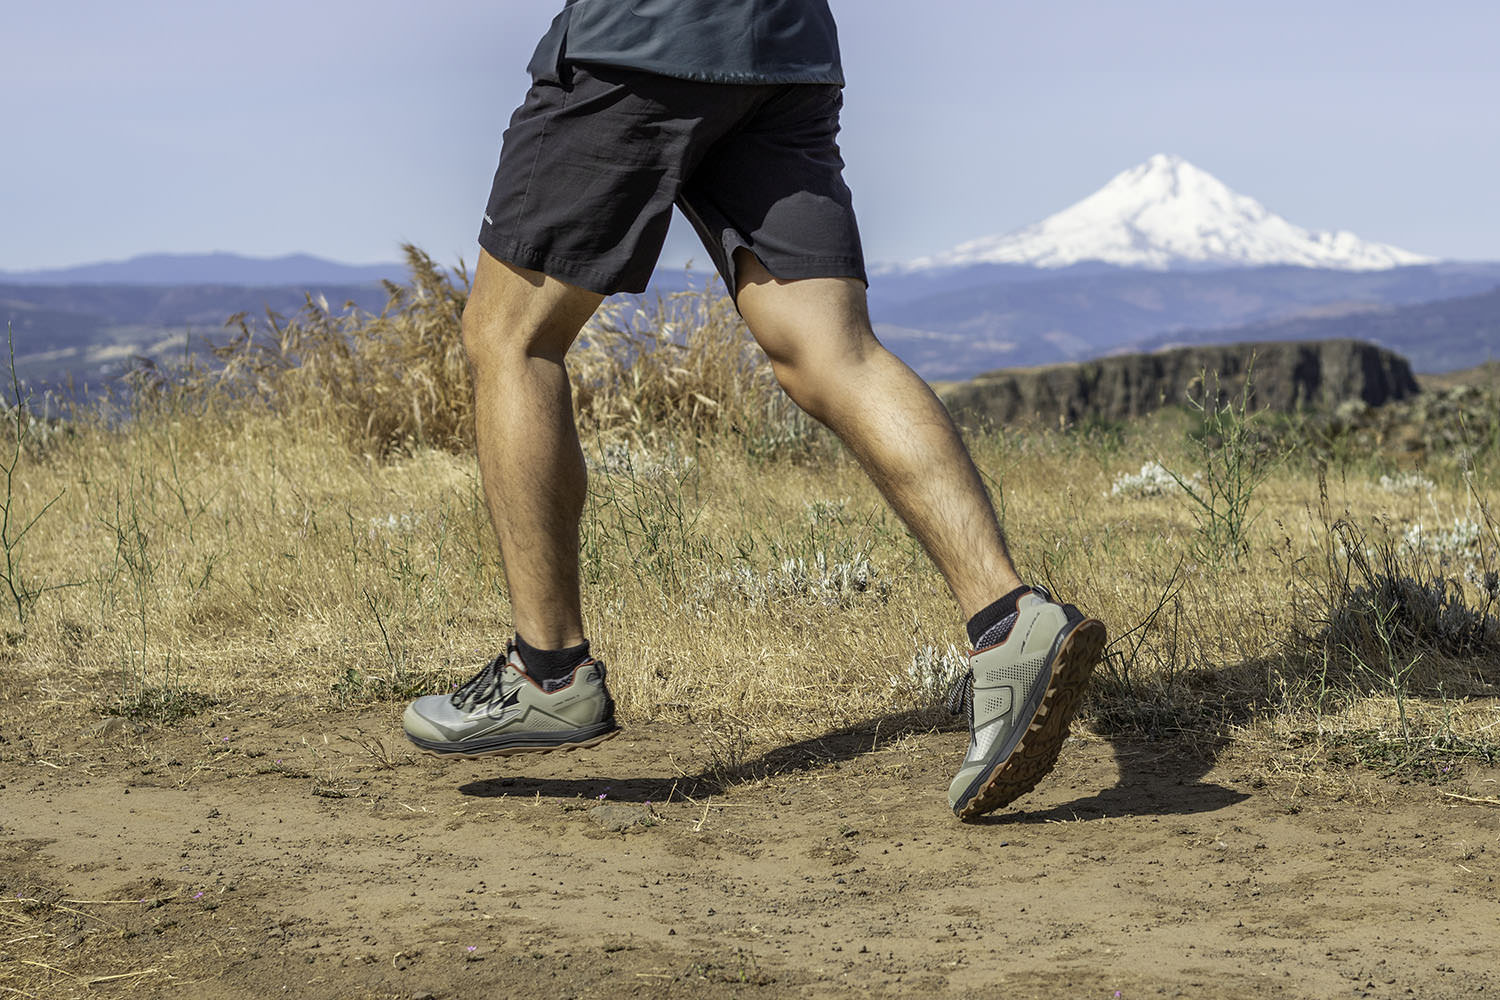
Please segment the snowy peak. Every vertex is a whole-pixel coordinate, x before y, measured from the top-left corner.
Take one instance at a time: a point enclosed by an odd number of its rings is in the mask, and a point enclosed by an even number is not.
[[[1160,270],[1182,265],[1239,266],[1289,265],[1350,270],[1375,270],[1434,262],[1429,258],[1387,245],[1362,241],[1351,232],[1310,232],[1267,210],[1254,199],[1235,192],[1212,175],[1175,155],[1160,154],[1117,175],[1098,191],[1070,207],[1035,224],[1009,234],[975,239],[942,254],[910,262],[909,269],[918,270],[982,263],[1017,264],[1051,268],[1089,261]]]

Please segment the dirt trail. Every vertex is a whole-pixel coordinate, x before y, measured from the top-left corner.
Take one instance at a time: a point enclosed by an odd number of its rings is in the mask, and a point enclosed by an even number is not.
[[[1212,763],[1169,744],[1075,738],[1054,776],[1013,811],[972,826],[954,822],[943,795],[962,735],[861,729],[771,753],[728,782],[707,774],[693,732],[663,725],[638,726],[590,753],[451,764],[407,754],[389,709],[289,726],[236,716],[151,734],[117,723],[58,748],[6,733],[0,760],[0,994],[37,997],[495,997],[937,995],[1032,997],[1500,997],[1500,809],[1477,801],[1500,793],[1500,773],[1470,771],[1440,788],[1364,782],[1365,792],[1340,797],[1274,778],[1231,750]]]

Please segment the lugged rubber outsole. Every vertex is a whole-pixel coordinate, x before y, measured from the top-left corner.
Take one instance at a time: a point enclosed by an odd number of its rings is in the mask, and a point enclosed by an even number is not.
[[[1107,641],[1107,632],[1102,620],[1088,618],[1078,624],[1059,647],[1054,663],[1052,678],[1025,733],[1006,758],[996,764],[977,792],[966,802],[953,810],[960,820],[971,819],[1005,806],[1033,789],[1054,767],[1093,670],[1101,658]]]
[[[576,742],[547,746],[530,746],[522,745],[472,752],[461,750],[441,750],[426,746],[419,742],[408,734],[408,738],[422,753],[441,759],[475,759],[510,756],[528,753],[535,754],[546,754],[556,752],[565,753],[594,747],[616,736],[622,731],[622,727],[617,726],[608,732]]]

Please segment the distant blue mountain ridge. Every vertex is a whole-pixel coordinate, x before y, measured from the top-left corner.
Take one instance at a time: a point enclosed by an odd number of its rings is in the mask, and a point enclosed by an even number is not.
[[[68,267],[22,271],[0,271],[0,284],[59,285],[105,284],[165,286],[210,284],[248,286],[321,285],[349,285],[403,279],[406,268],[395,262],[364,265],[345,264],[306,254],[293,254],[265,259],[224,252],[203,254],[147,254],[120,261],[102,262]]]
[[[1289,266],[1199,268],[1159,271],[1087,262],[1054,268],[982,263],[919,270],[877,269],[871,272],[870,312],[882,342],[931,381],[960,380],[997,369],[1077,361],[1178,342],[1227,343],[1253,334],[1266,339],[1344,337],[1372,340],[1411,359],[1419,372],[1459,370],[1500,356],[1499,300],[1500,263],[1441,262],[1378,270],[1351,271]],[[124,261],[42,271],[0,273],[0,324],[14,333],[18,371],[36,385],[107,382],[139,357],[166,359],[225,335],[224,321],[236,313],[293,315],[310,295],[376,312],[387,300],[379,280],[407,281],[404,264],[347,265],[303,254],[266,259],[219,253],[202,255],[155,254]],[[712,273],[665,267],[657,271],[643,307],[656,295],[722,285]]]

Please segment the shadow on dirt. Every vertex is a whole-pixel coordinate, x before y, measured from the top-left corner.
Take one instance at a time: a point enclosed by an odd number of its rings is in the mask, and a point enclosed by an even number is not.
[[[1007,825],[1102,819],[1114,817],[1188,815],[1212,812],[1248,800],[1250,794],[1203,780],[1228,743],[1219,739],[1208,745],[1108,736],[1120,771],[1118,782],[1111,788],[1043,810],[1032,810],[1022,809],[999,812],[977,819],[979,825]]]
[[[806,740],[775,748],[748,761],[714,764],[696,773],[657,778],[593,779],[498,778],[467,783],[458,789],[462,794],[479,797],[531,795],[553,798],[596,797],[604,792],[613,801],[664,802],[670,794],[696,798],[723,793],[737,786],[781,775],[803,772],[848,761],[886,747],[908,735],[956,729],[945,714],[927,710],[889,714]]]
[[[606,798],[615,802],[665,802],[684,795],[695,799],[720,794],[745,783],[832,766],[884,749],[909,735],[942,732],[961,733],[964,727],[930,710],[890,714],[807,740],[772,749],[759,757],[731,766],[713,766],[695,774],[672,777],[590,778],[500,777],[466,783],[458,789],[464,795],[478,797]],[[1228,741],[1169,741],[1112,735],[1108,737],[1119,765],[1121,775],[1115,787],[1046,810],[1006,812],[980,819],[980,823],[1007,824],[1082,820],[1141,815],[1184,815],[1211,812],[1246,800],[1249,794],[1201,780],[1212,767]]]

